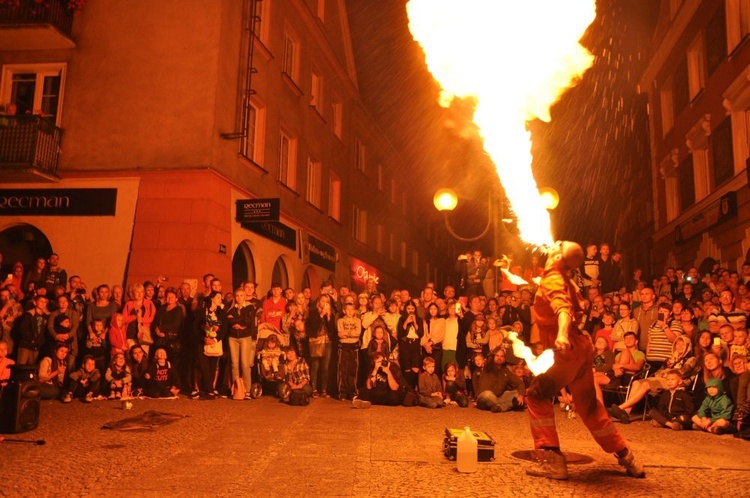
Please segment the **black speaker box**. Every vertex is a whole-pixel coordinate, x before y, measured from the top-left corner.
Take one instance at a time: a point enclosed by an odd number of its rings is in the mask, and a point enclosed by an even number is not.
[[[11,377],[7,386],[3,388],[0,400],[0,433],[19,433],[33,430],[38,427],[40,410],[41,392],[40,385],[37,379],[36,366],[15,365],[11,367]]]

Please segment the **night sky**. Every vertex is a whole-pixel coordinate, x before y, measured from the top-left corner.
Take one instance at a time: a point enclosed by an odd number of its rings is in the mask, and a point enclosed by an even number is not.
[[[577,86],[567,91],[553,108],[551,124],[536,121],[529,124],[533,136],[534,174],[540,187],[551,186],[560,192],[561,204],[552,214],[554,236],[584,243],[606,241],[625,246],[634,233],[627,223],[617,223],[624,217],[644,217],[650,208],[651,194],[646,96],[638,94],[638,81],[648,61],[651,40],[661,2],[654,0],[597,0],[597,17],[581,41],[595,56],[594,63]],[[404,0],[348,0],[347,4],[360,90],[364,102],[384,130],[404,153],[404,158],[414,171],[437,188],[448,186],[456,190],[461,200],[452,220],[470,236],[480,231],[486,219],[486,198],[488,185],[500,190],[493,165],[485,158],[480,141],[470,133],[471,104],[466,102],[455,104],[447,111],[437,105],[439,89],[426,68],[421,50],[409,33]],[[417,200],[417,216],[433,209],[430,196]],[[499,52],[486,54],[488,63],[502,59]],[[519,244],[508,241],[509,249]]]

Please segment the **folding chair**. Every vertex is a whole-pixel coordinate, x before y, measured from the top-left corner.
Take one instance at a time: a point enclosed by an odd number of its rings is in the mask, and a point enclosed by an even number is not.
[[[634,381],[643,379],[647,377],[652,366],[645,361],[642,369],[632,375],[626,385],[612,386],[606,385],[601,387],[603,395],[604,397],[608,393],[614,393],[619,401],[618,404],[624,402],[628,397],[632,388]]]

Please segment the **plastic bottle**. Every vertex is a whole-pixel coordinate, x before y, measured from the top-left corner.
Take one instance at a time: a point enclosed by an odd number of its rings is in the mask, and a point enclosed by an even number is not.
[[[477,440],[473,435],[469,427],[466,426],[464,431],[457,441],[457,452],[456,454],[457,470],[463,473],[472,473],[478,471],[478,445]]]

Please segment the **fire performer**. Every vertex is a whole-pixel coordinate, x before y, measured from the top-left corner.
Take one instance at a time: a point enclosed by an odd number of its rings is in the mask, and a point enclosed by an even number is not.
[[[571,279],[573,270],[582,264],[584,257],[581,247],[573,242],[563,241],[557,243],[550,251],[541,282],[533,304],[541,341],[545,349],[554,349],[554,363],[548,371],[536,377],[527,392],[527,403],[532,435],[539,458],[538,466],[526,470],[528,475],[558,479],[568,479],[566,458],[560,450],[559,438],[555,426],[552,398],[566,385],[572,395],[578,414],[597,442],[606,452],[615,454],[619,464],[625,468],[631,477],[645,477],[644,467],[637,463],[625,440],[614,427],[603,405],[596,400],[592,367],[593,361],[593,348],[590,338],[581,328],[581,319],[583,315],[583,298],[577,286]]]

